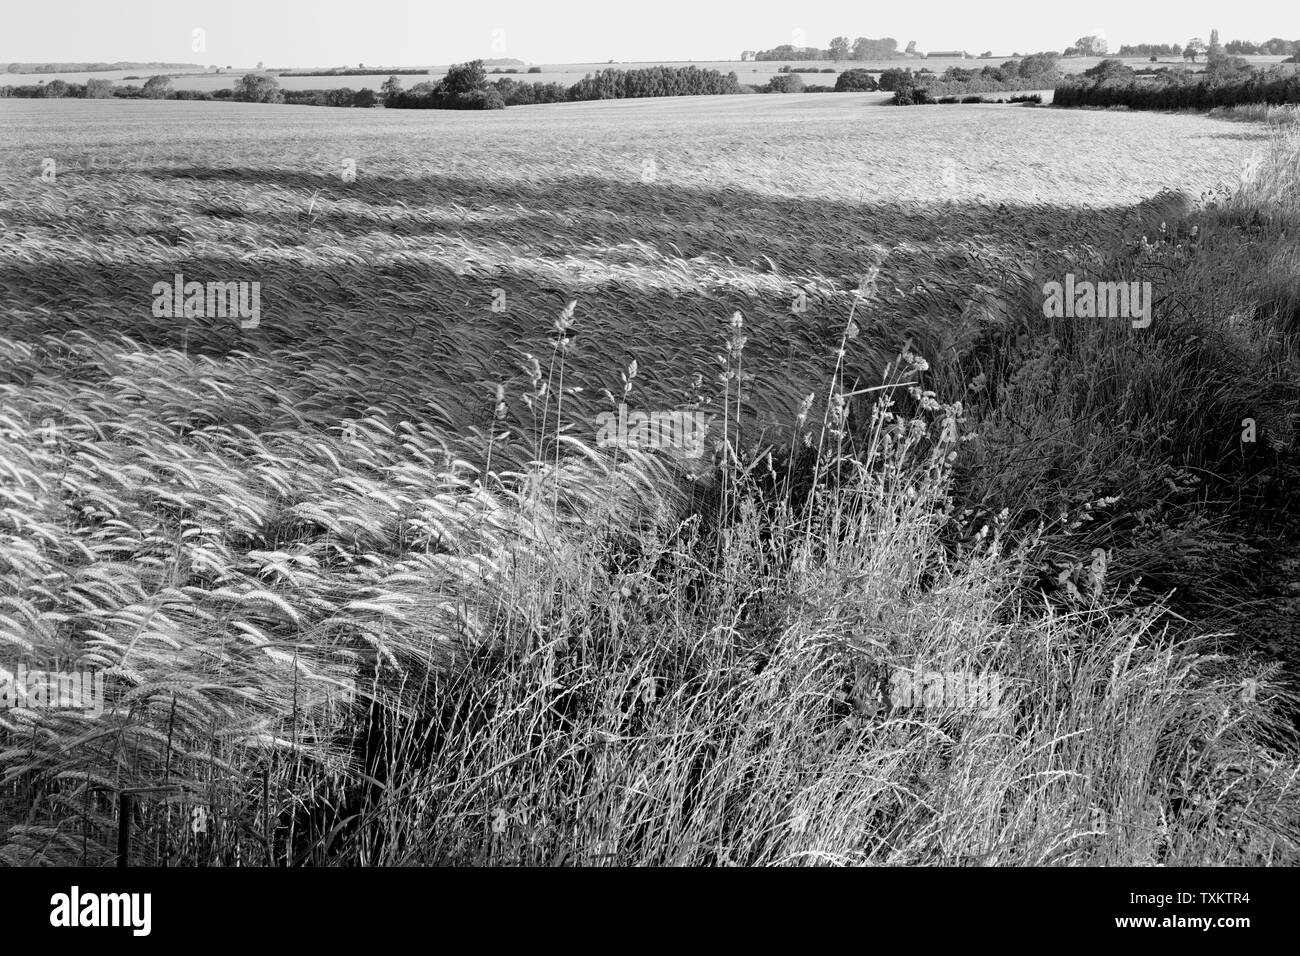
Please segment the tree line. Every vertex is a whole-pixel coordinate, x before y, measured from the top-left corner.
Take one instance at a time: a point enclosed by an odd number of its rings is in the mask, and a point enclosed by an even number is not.
[[[1225,55],[1223,60],[1214,60],[1204,75],[1194,75],[1187,71],[1166,71],[1147,79],[1139,78],[1117,61],[1103,61],[1092,75],[1070,80],[1055,87],[1053,101],[1055,105],[1065,107],[1102,107],[1123,106],[1133,109],[1152,110],[1207,109],[1254,104],[1281,105],[1300,104],[1300,74],[1285,67],[1277,66],[1266,69],[1253,68],[1243,60]]]

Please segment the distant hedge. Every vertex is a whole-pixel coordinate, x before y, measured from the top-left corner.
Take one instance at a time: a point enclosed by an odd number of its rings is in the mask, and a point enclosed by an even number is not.
[[[1072,81],[1056,86],[1053,100],[1055,105],[1065,107],[1106,107],[1121,106],[1144,110],[1208,109],[1249,104],[1283,105],[1300,104],[1300,75],[1280,70],[1256,72],[1242,79],[1224,80],[1175,78],[1152,80],[1130,80]]]
[[[574,101],[620,98],[633,98],[696,95],[722,95],[739,93],[739,84],[735,72],[723,74],[719,71],[692,66],[682,67],[659,66],[632,70],[604,70],[588,75],[569,88],[568,99]]]

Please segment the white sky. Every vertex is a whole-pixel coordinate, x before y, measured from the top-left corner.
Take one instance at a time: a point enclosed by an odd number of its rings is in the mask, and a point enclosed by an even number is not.
[[[976,4],[946,0],[900,4],[866,4],[858,0],[823,0],[805,5],[783,0],[656,0],[650,3],[621,0],[163,0],[6,0],[0,19],[0,62],[127,60],[250,66],[264,60],[267,66],[422,65],[504,56],[535,62],[738,59],[741,51],[795,42],[801,30],[808,44],[824,47],[832,36],[895,37],[902,46],[915,39],[920,50],[964,49],[974,54],[990,48],[996,55],[1067,47],[1081,35],[1102,31],[1114,50],[1123,42],[1185,43],[1192,35],[1208,40],[1211,27],[1219,28],[1222,40],[1300,39],[1300,16],[1292,2],[1181,0],[1139,3],[1128,0],[1098,0],[1085,4],[1030,0],[993,0]],[[194,29],[204,29],[205,51],[192,50]]]

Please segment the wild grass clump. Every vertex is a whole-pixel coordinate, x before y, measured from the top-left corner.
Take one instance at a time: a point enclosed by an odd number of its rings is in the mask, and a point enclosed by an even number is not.
[[[1275,126],[1289,126],[1300,123],[1300,105],[1273,105],[1262,103],[1253,103],[1226,107],[1217,107],[1209,111],[1212,117],[1231,121],[1250,122],[1259,122]]]

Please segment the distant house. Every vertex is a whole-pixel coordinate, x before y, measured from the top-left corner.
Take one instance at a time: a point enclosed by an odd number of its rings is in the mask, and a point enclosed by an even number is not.
[[[970,54],[964,51],[931,51],[926,54],[926,58],[953,58],[962,59],[971,58]]]

